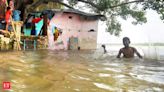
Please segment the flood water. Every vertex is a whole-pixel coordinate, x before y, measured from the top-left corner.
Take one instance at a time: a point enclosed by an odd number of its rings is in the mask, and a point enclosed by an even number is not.
[[[136,58],[134,59],[116,59],[115,56],[102,56],[96,59],[96,55],[93,55],[94,51],[52,51],[44,50],[42,51],[37,51],[15,52],[0,52],[0,80],[1,84],[5,81],[11,82],[11,89],[7,91],[8,92],[164,92],[164,61],[148,60],[144,60]],[[0,92],[6,92],[6,91],[2,89],[2,85],[0,85]]]

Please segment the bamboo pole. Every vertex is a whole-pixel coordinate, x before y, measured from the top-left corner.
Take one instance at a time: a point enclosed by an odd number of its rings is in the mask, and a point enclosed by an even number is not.
[[[17,37],[15,28],[12,18],[12,16],[10,16],[11,24],[14,32],[15,38],[16,36],[16,41],[18,48],[17,46],[17,50],[21,50],[20,41],[19,42],[19,37]],[[7,0],[6,1],[6,6],[8,6],[8,4]]]

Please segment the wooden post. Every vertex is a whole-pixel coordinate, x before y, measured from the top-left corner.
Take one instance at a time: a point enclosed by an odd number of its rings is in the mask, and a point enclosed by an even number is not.
[[[47,32],[48,28],[47,29],[48,25],[48,18],[47,14],[44,14],[43,18],[44,22],[43,29],[43,35],[46,36],[47,36]]]
[[[16,44],[16,46],[17,50],[21,50],[20,44],[21,40],[21,27],[23,24],[23,22],[21,21],[12,21],[12,26],[15,26],[12,28],[15,28],[14,32],[16,39],[17,46]]]
[[[13,21],[14,27],[15,25],[16,36],[18,37],[18,41],[22,40],[21,39],[21,27],[23,24],[23,22],[21,21]]]

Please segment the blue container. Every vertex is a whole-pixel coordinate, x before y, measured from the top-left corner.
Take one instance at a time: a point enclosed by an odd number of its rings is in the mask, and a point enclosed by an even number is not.
[[[20,17],[21,11],[17,10],[14,10],[13,13],[13,17],[14,21],[20,21]]]
[[[1,22],[0,25],[0,29],[4,29],[4,26]]]
[[[24,30],[24,35],[27,36],[31,36],[31,30],[33,29],[30,28],[26,29],[25,27]]]

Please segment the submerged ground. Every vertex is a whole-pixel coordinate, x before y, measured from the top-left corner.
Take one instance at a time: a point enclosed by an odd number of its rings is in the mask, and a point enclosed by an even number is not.
[[[54,51],[42,50],[44,51],[37,51],[15,52],[0,52],[0,84],[2,84],[5,80],[11,82],[11,90],[8,92],[164,92],[164,61],[149,60],[133,59],[116,59],[115,56],[107,56],[109,55],[99,57],[95,54],[93,55],[94,51]],[[0,92],[3,92],[2,85],[0,85]]]

